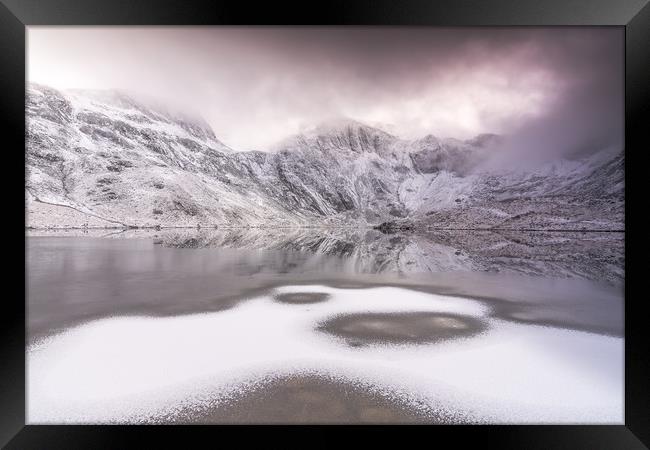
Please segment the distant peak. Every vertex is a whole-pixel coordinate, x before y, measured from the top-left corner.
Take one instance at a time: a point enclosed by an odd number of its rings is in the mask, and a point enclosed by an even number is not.
[[[63,93],[68,97],[87,107],[89,102],[102,104],[111,107],[127,110],[133,110],[155,120],[161,120],[174,123],[186,130],[189,134],[202,139],[210,139],[219,143],[211,127],[203,117],[196,111],[177,105],[173,105],[152,96],[123,89],[87,89],[71,88],[58,91]],[[41,85],[35,85],[39,89],[52,89]]]
[[[440,142],[439,138],[432,134],[429,134],[417,140],[419,142],[425,143],[436,144]]]
[[[332,134],[347,130],[362,130],[374,134],[381,134],[389,136],[393,136],[391,134],[381,129],[353,119],[345,117],[340,117],[326,120],[318,124],[304,129],[301,134],[313,135]]]

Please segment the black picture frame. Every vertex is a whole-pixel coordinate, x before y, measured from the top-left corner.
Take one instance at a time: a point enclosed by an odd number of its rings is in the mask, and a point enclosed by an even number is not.
[[[0,0],[0,115],[6,131],[2,134],[5,188],[3,201],[7,216],[16,220],[16,236],[25,231],[24,211],[24,173],[17,168],[24,164],[25,126],[25,62],[26,26],[35,25],[394,25],[429,26],[623,26],[626,35],[625,112],[626,153],[625,166],[626,185],[625,250],[626,259],[625,306],[625,426],[461,426],[393,427],[412,438],[426,433],[428,442],[437,443],[452,439],[456,446],[468,442],[500,448],[538,449],[564,448],[579,449],[643,449],[650,445],[650,362],[644,296],[632,296],[643,279],[634,272],[642,271],[640,238],[645,230],[633,226],[633,214],[642,215],[644,210],[631,208],[635,195],[643,198],[640,175],[648,167],[638,163],[644,152],[650,103],[650,7],[647,0],[557,0],[541,2],[533,0],[444,0],[336,0],[313,2],[258,2],[226,0],[209,1],[155,0]],[[1,384],[0,444],[9,449],[127,448],[146,442],[149,448],[156,439],[162,446],[180,442],[185,447],[196,438],[209,438],[213,443],[224,442],[223,433],[236,434],[239,445],[262,435],[273,435],[286,427],[256,427],[254,434],[241,427],[180,426],[47,426],[25,425],[25,285],[15,281],[17,292],[4,298],[0,367]],[[24,241],[14,240],[19,243],[10,265],[17,273],[8,275],[8,280],[24,279],[26,267],[12,261],[24,261]],[[310,442],[324,432],[343,427],[301,427],[300,433],[311,433]],[[387,428],[373,427],[373,436],[384,440]]]

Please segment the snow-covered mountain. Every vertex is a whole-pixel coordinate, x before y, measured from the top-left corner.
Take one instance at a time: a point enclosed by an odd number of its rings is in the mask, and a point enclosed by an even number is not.
[[[384,131],[352,120],[338,120],[321,124],[298,135],[291,136],[267,151],[235,151],[219,141],[205,121],[121,93],[104,91],[59,91],[40,85],[30,85],[27,95],[27,222],[30,227],[100,226],[288,226],[375,225],[390,221],[408,221],[431,227],[623,229],[624,183],[623,156],[605,157],[598,155],[581,161],[561,161],[533,170],[489,171],[481,165],[498,148],[499,136],[484,135],[465,141],[428,136],[417,140],[405,140]]]

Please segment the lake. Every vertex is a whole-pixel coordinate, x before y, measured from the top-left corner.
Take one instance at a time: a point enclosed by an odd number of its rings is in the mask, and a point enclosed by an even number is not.
[[[235,229],[91,230],[29,231],[27,237],[27,416],[31,423],[623,423],[624,368],[624,233],[479,231],[432,231],[420,233],[385,233],[364,229]]]

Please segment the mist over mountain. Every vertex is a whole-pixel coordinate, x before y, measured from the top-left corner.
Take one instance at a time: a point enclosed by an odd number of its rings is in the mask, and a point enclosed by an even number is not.
[[[27,94],[27,142],[26,167],[27,225],[33,227],[174,226],[374,226],[386,222],[408,222],[422,227],[445,228],[587,229],[622,229],[624,225],[624,160],[622,149],[612,149],[612,142],[590,152],[567,155],[560,149],[552,158],[524,167],[508,163],[492,164],[502,155],[507,156],[513,141],[490,133],[463,140],[430,136],[406,140],[398,135],[349,119],[336,119],[313,125],[263,151],[237,151],[223,143],[204,119],[115,91],[56,90],[42,85],[30,84]]]
[[[509,143],[498,162],[502,165],[521,164],[549,156],[586,156],[609,144],[616,150],[623,146],[624,29],[611,27],[267,27],[31,27],[28,31],[28,80],[61,89],[119,89],[176,104],[182,111],[197,110],[207,121],[221,141],[238,150],[266,150],[276,142],[334,117],[351,117],[405,139],[417,139],[428,134],[465,140],[483,132],[507,135]]]

